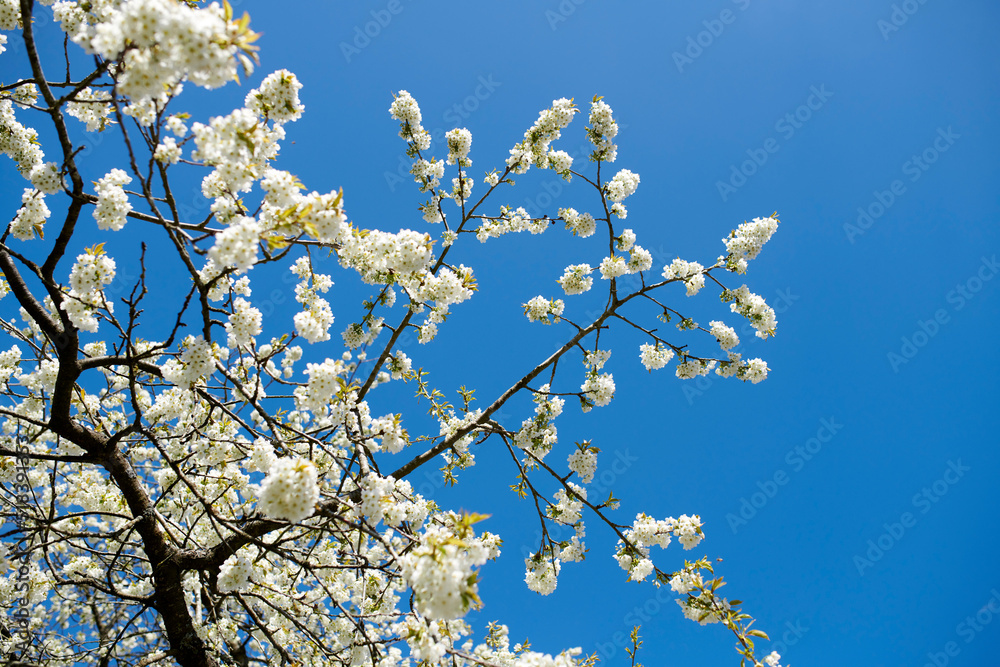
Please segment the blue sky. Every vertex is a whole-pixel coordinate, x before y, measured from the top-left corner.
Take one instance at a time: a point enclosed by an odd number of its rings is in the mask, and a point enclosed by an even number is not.
[[[745,279],[778,310],[778,336],[763,343],[745,334],[745,356],[762,356],[773,370],[766,383],[681,382],[669,371],[649,374],[638,364],[638,339],[617,334],[610,366],[619,388],[613,404],[582,416],[572,405],[559,425],[562,443],[592,438],[628,524],[638,510],[660,517],[700,513],[708,538],[691,553],[675,545],[653,557],[668,572],[703,554],[725,558],[717,570],[773,640],[791,665],[823,666],[858,660],[874,665],[982,665],[1000,644],[1000,585],[995,493],[999,465],[997,426],[998,224],[998,5],[985,2],[811,2],[746,0],[671,4],[588,0],[488,3],[387,1],[269,3],[233,2],[261,33],[262,64],[250,83],[279,68],[292,69],[303,83],[304,117],[288,128],[280,163],[316,191],[343,187],[350,219],[364,227],[425,229],[415,208],[422,198],[399,164],[404,146],[387,111],[394,91],[407,90],[420,102],[427,129],[470,128],[475,175],[502,163],[511,147],[553,98],[572,97],[583,109],[594,95],[605,96],[622,128],[616,164],[642,175],[626,221],[661,267],[677,256],[709,263],[722,252],[721,238],[744,220],[778,211],[782,224]],[[619,640],[641,622],[644,664],[737,664],[730,635],[719,626],[701,627],[684,619],[667,591],[629,583],[611,557],[614,541],[594,520],[588,521],[588,561],[564,567],[556,593],[542,599],[525,589],[520,552],[538,547],[531,506],[514,500],[508,455],[489,443],[455,489],[441,488],[438,476],[417,472],[413,484],[446,505],[493,514],[485,527],[504,536],[506,556],[482,569],[483,609],[472,622],[500,619],[540,651],[575,646],[625,665]],[[544,235],[470,244],[456,259],[476,268],[481,292],[458,308],[433,344],[406,348],[446,394],[465,383],[486,403],[548,353],[568,330],[527,325],[519,305],[539,293],[557,296],[554,280],[570,262],[600,262],[600,248],[553,230]],[[594,207],[594,194],[579,180],[567,187],[547,172],[523,177],[501,203],[533,207],[554,217],[559,206]],[[330,264],[337,324],[352,321],[365,290]],[[222,114],[241,104],[247,84],[211,94],[191,90],[192,112]],[[705,320],[729,313],[707,291],[695,300],[670,296]],[[582,114],[554,147],[572,151],[585,143]],[[2,166],[4,201],[21,192],[9,162]],[[90,158],[96,180],[115,159],[98,151]],[[528,416],[521,402],[507,411],[508,426]],[[430,153],[444,157],[440,140]]]

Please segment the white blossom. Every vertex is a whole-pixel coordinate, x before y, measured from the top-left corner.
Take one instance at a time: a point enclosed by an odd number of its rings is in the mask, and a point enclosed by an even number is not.
[[[302,521],[312,515],[315,505],[319,498],[319,490],[316,467],[311,461],[297,457],[277,459],[271,466],[260,489],[259,506],[268,517],[296,522]]]

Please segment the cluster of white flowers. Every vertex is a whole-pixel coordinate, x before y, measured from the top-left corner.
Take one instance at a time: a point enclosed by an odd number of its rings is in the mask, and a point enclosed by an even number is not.
[[[745,222],[739,225],[737,229],[732,231],[729,238],[723,239],[728,253],[724,260],[728,270],[741,274],[746,272],[748,261],[756,258],[765,243],[769,240],[776,230],[779,222],[776,216],[765,218],[756,218],[751,222]]]
[[[117,231],[123,228],[127,220],[127,214],[133,209],[123,188],[123,187],[131,182],[131,178],[122,169],[115,168],[96,182],[96,191],[98,195],[98,200],[93,215],[100,229]]]
[[[628,273],[628,268],[624,257],[616,255],[604,258],[599,267],[602,279],[614,279]]]
[[[346,215],[343,209],[343,201],[342,192],[322,194],[314,191],[307,195],[296,199],[296,205],[301,213],[302,227],[316,240],[326,243],[339,243],[348,225]]]
[[[393,355],[388,358],[386,362],[386,366],[390,373],[393,380],[398,380],[410,376],[412,369],[412,361],[403,351],[396,351]]]
[[[696,597],[683,598],[676,601],[681,608],[686,618],[704,625],[718,623],[722,621],[720,613],[725,614],[730,608],[729,601],[715,597],[713,592],[705,590]]]
[[[298,191],[303,187],[295,176],[286,171],[269,168],[265,171],[261,184],[266,193],[261,209],[260,220],[265,228],[283,232],[287,231],[293,236],[303,231],[316,240],[326,243],[339,243],[349,227],[343,205],[343,195],[341,191],[322,194],[314,191],[305,196]]]
[[[769,369],[765,361],[759,358],[748,360],[745,372],[742,379],[749,380],[754,384],[758,383],[766,379]]]
[[[489,238],[496,238],[508,233],[527,231],[533,234],[540,234],[547,230],[552,221],[546,218],[533,219],[529,213],[522,207],[513,210],[505,206],[501,210],[499,217],[485,220],[476,232],[477,238],[480,242],[484,242]]]
[[[670,584],[672,591],[682,595],[701,587],[703,584],[703,579],[701,574],[695,567],[691,566],[674,574],[670,579]]]
[[[526,303],[522,304],[526,317],[532,322],[541,322],[545,324],[559,323],[565,308],[565,302],[560,299],[547,299],[540,295],[533,298]]]
[[[769,655],[765,657],[764,662],[770,667],[781,667],[780,664],[781,655],[776,651],[772,651]],[[754,667],[764,667],[758,663],[759,665]]]
[[[229,593],[245,590],[250,582],[253,567],[242,552],[231,556],[224,561],[219,569],[217,586],[220,593]]]
[[[286,136],[283,127],[276,124],[272,129],[265,123],[261,123],[254,112],[245,108],[235,110],[228,115],[212,118],[209,125],[194,123],[192,127],[196,148],[191,157],[215,168],[202,182],[202,191],[205,196],[212,199],[250,190],[254,181],[260,179],[268,169],[268,162],[276,156],[280,147],[278,142]]]
[[[346,372],[347,368],[341,360],[335,360],[327,358],[322,364],[308,363],[306,373],[309,377],[308,387],[297,389],[296,394],[302,407],[310,410],[315,413],[322,412],[339,387],[338,378]]]
[[[10,99],[0,98],[0,152],[10,157],[16,162],[19,172],[24,176],[28,177],[36,167],[42,164],[44,158],[44,154],[39,145],[37,131],[32,128],[28,128],[17,121],[14,112],[14,104]]]
[[[299,119],[304,108],[299,99],[298,93],[302,85],[293,73],[284,69],[272,73],[266,77],[258,88],[250,91],[245,98],[244,106],[263,120],[269,120],[276,124],[281,124]]]
[[[19,3],[14,0],[3,0],[0,4],[0,30],[14,30],[20,27],[20,16]]]
[[[490,558],[490,548],[472,534],[471,528],[461,525],[461,519],[450,514],[444,524],[433,523],[427,526],[415,548],[398,559],[403,575],[412,588],[416,599],[416,609],[427,618],[446,620],[459,618],[465,614],[472,605],[478,604],[478,586],[473,568],[483,565]]]
[[[534,125],[525,132],[523,140],[510,150],[510,157],[505,162],[515,174],[523,174],[533,165],[543,169],[552,167],[565,165],[565,158],[556,154],[554,163],[548,145],[561,136],[561,130],[569,124],[577,110],[571,100],[564,98],[554,100],[551,108],[541,111]]]
[[[216,360],[223,358],[228,354],[228,350],[221,348],[215,343],[209,343],[200,336],[189,335],[184,340],[182,346],[183,350],[179,359],[172,358],[167,360],[161,367],[161,372],[165,380],[180,387],[190,388],[203,377],[211,376],[215,369]]]
[[[627,266],[628,273],[634,274],[649,270],[652,266],[653,258],[651,253],[639,245],[636,245],[631,248],[629,260]]]
[[[704,266],[697,262],[690,262],[677,258],[669,265],[665,266],[662,274],[665,279],[670,280],[680,279],[684,280],[688,296],[693,296],[703,287],[705,282],[704,275]]]
[[[143,127],[150,127],[156,119],[157,115],[165,109],[172,96],[179,95],[183,88],[181,84],[178,84],[171,89],[165,89],[160,93],[152,97],[144,97],[140,99],[135,99],[121,110],[124,114],[133,118],[137,124]]]
[[[560,151],[550,150],[548,155],[549,159],[549,165],[551,169],[561,176],[567,181],[571,181],[572,177],[571,171],[573,162],[572,156],[565,151],[559,150]]]
[[[311,460],[295,457],[279,458],[272,464],[260,488],[259,507],[266,516],[277,519],[283,519],[293,522],[299,522],[311,516],[320,494],[316,467]]]
[[[673,530],[674,534],[685,549],[689,550],[698,545],[703,538],[703,532],[701,528],[702,524],[699,515],[682,515],[677,520]]]
[[[22,196],[22,204],[10,226],[11,234],[16,238],[23,241],[27,241],[36,237],[41,238],[44,233],[44,225],[50,215],[50,211],[45,203],[45,197],[43,193],[32,188],[26,188]]]
[[[225,229],[216,235],[214,245],[209,251],[209,257],[217,267],[235,267],[238,275],[246,272],[257,262],[258,246],[262,232],[260,223],[256,219],[245,216],[239,216]]]
[[[312,272],[307,257],[298,258],[291,272],[299,277],[301,281],[295,286],[296,301],[303,305],[303,310],[297,313],[293,319],[296,331],[312,344],[330,339],[329,330],[335,320],[329,302],[318,294],[328,292],[333,283],[329,275]]]
[[[418,342],[421,344],[426,344],[433,340],[436,336],[438,330],[435,322],[430,322],[428,321],[418,327]]]
[[[361,497],[360,509],[370,526],[374,528],[381,520],[388,526],[397,527],[406,521],[415,529],[420,527],[428,516],[431,504],[420,496],[414,493],[409,482],[405,480],[397,480],[391,476],[385,477],[372,473],[363,478],[360,483]]]
[[[530,558],[525,558],[526,572],[525,581],[529,589],[541,595],[549,595],[555,590],[561,565],[560,560],[536,554]]]
[[[582,406],[583,411],[588,412],[593,406],[602,407],[610,403],[614,396],[615,388],[613,377],[610,373],[599,374],[595,368],[588,373],[585,382],[580,386],[583,393]]]
[[[433,159],[429,161],[422,158],[416,158],[409,172],[414,176],[414,181],[420,185],[419,191],[424,192],[433,190],[440,185],[440,179],[443,178],[445,169],[445,161]]]
[[[87,132],[102,131],[112,122],[109,118],[112,108],[110,104],[111,96],[106,90],[93,90],[88,87],[80,91],[74,96],[74,100],[66,103],[66,112],[71,116],[86,124]]]
[[[566,229],[571,231],[575,235],[586,238],[594,234],[596,230],[596,223],[592,215],[588,213],[579,214],[574,208],[560,208],[558,212],[559,216],[565,223]]]
[[[462,167],[471,167],[472,161],[467,157],[471,148],[472,139],[471,132],[465,128],[457,128],[447,132],[445,136],[449,151],[447,160],[447,164],[452,165],[457,163]]]
[[[662,368],[674,357],[674,352],[672,348],[661,346],[658,341],[654,346],[647,343],[640,346],[640,360],[644,367],[649,371]]]
[[[289,172],[272,168],[265,171],[260,183],[265,193],[263,205],[278,211],[282,211],[295,204],[299,189],[303,187],[296,177]]]
[[[639,175],[627,169],[623,169],[616,174],[610,181],[605,184],[605,191],[609,199],[613,202],[617,203],[622,201],[636,191],[640,181]]]
[[[70,275],[70,290],[63,300],[61,306],[75,326],[79,329],[96,333],[99,324],[96,318],[96,310],[105,308],[110,312],[113,305],[104,299],[103,288],[114,280],[116,266],[114,260],[104,254],[101,249],[96,248],[78,256]]]
[[[683,515],[678,519],[670,517],[664,520],[657,520],[641,512],[636,517],[632,528],[625,531],[624,535],[630,544],[619,541],[614,558],[622,569],[628,572],[631,581],[642,581],[655,569],[649,557],[649,548],[655,545],[665,549],[669,544],[672,536],[676,536],[686,550],[693,548],[703,539],[700,517]]]
[[[54,162],[47,162],[34,168],[28,177],[35,188],[45,194],[54,194],[63,188],[63,183],[59,168]]]
[[[726,325],[720,321],[710,321],[711,328],[710,332],[718,341],[722,350],[727,351],[739,345],[740,341],[734,329]]]
[[[743,361],[740,354],[729,353],[729,361],[722,363],[716,371],[717,374],[723,377],[730,377],[735,376],[745,381],[750,380],[754,385],[766,379],[769,369],[765,361],[759,358]]]
[[[580,562],[584,560],[587,549],[583,540],[586,535],[584,521],[580,521],[574,525],[574,535],[569,542],[562,547],[558,554],[558,559],[563,562]]]
[[[561,397],[547,395],[550,389],[550,385],[544,384],[534,395],[533,400],[536,404],[534,417],[523,421],[521,427],[514,436],[514,444],[528,452],[535,458],[542,460],[552,448],[558,438],[557,428],[553,422],[562,413],[565,401]],[[528,459],[529,465],[533,459]]]
[[[573,525],[580,521],[584,505],[582,501],[587,499],[586,489],[569,481],[570,490],[569,494],[565,489],[559,489],[554,495],[557,504],[547,506],[547,515],[559,523]]]
[[[164,124],[165,128],[179,138],[183,138],[187,133],[188,129],[183,118],[177,115],[171,115],[166,120]]]
[[[630,252],[629,260],[625,263],[623,259],[619,262],[617,258],[606,258],[605,260],[608,264],[608,272],[616,274],[609,277],[616,277],[625,273],[633,274],[648,270],[652,265],[652,257],[651,253],[635,243],[636,236],[631,229],[625,229],[615,240],[615,249],[624,252]],[[602,267],[602,274],[606,273]]]
[[[203,268],[197,272],[203,284],[210,285],[208,297],[211,301],[216,302],[223,300],[231,294],[237,295],[250,296],[251,290],[248,275],[235,280],[228,273],[223,275],[224,268],[218,266],[209,258]]]
[[[10,92],[10,98],[20,106],[25,107],[32,106],[37,102],[38,96],[38,91],[37,87],[34,83],[30,82],[19,81]]]
[[[126,0],[104,20],[93,26],[86,22],[86,13],[73,24],[71,9],[55,16],[63,22],[63,28],[75,42],[113,62],[124,52],[124,65],[117,75],[119,92],[136,99],[154,97],[186,78],[202,87],[216,88],[236,78],[236,59],[240,38],[246,38],[248,30],[228,21],[222,6],[215,3],[203,8],[196,8],[169,0]],[[249,59],[240,58],[245,70],[251,66]],[[61,2],[57,5],[75,5],[79,3]]]
[[[632,248],[636,240],[636,236],[633,230],[629,228],[625,228],[618,236],[614,237],[614,246],[618,251],[627,252]]]
[[[452,179],[452,188],[451,192],[446,194],[456,201],[456,204],[462,205],[470,198],[475,181],[466,175],[460,178],[456,177]],[[432,219],[427,222],[438,222],[441,220]]]
[[[225,327],[228,337],[228,345],[233,348],[248,345],[253,341],[254,337],[260,334],[262,329],[262,314],[260,310],[252,306],[249,302],[242,298],[236,298],[233,303],[233,311]]]
[[[461,417],[457,417],[451,409],[444,415],[439,417],[440,428],[439,433],[443,440],[450,440],[464,429],[468,429],[463,436],[455,440],[452,444],[452,448],[457,456],[455,458],[462,459],[463,467],[474,465],[474,457],[470,451],[469,446],[475,438],[478,427],[478,422],[482,415],[482,411],[478,409],[466,413]],[[446,461],[450,457],[446,456]]]
[[[272,443],[264,438],[259,438],[254,441],[254,447],[250,459],[250,464],[254,470],[266,473],[277,459]]]
[[[395,273],[397,280],[415,277],[400,274],[416,274],[421,277],[425,269],[433,261],[432,248],[432,240],[429,234],[404,229],[395,234],[372,229],[363,235],[356,231],[346,238],[339,253],[340,262],[343,266],[356,269],[367,284],[391,282],[386,274]]]
[[[430,146],[432,137],[421,125],[422,117],[419,107],[415,99],[406,90],[400,90],[390,107],[390,113],[393,118],[400,121],[401,125],[399,136],[419,150],[427,150]]]
[[[567,295],[581,294],[591,289],[593,283],[593,279],[590,275],[594,269],[588,264],[579,264],[566,267],[564,274],[557,282],[561,285]]]
[[[584,365],[589,369],[596,371],[602,369],[611,356],[611,350],[597,350],[584,353]]]
[[[341,335],[347,348],[351,349],[355,349],[365,342],[367,338],[363,326],[359,323],[351,323]]]
[[[21,358],[21,350],[17,345],[13,345],[9,350],[0,352],[0,385],[4,385],[12,376],[16,379],[20,377],[20,372],[19,365]]]
[[[154,152],[154,159],[162,164],[168,165],[177,163],[182,155],[182,149],[177,143],[175,137],[164,137],[157,146]]]
[[[379,442],[372,445],[373,451],[380,450],[395,453],[402,451],[409,443],[409,437],[407,431],[402,427],[400,414],[386,416],[373,420],[370,427],[373,437],[381,438]]]
[[[741,314],[749,320],[751,324],[757,331],[756,336],[763,339],[775,335],[776,323],[776,318],[774,310],[768,306],[763,298],[749,291],[745,284],[735,290],[725,290],[721,296],[722,302],[730,302],[730,308],[732,312]]]
[[[62,573],[66,578],[73,579],[74,575],[94,579],[100,579],[103,575],[103,569],[100,564],[88,557],[84,556],[74,555],[66,565],[62,568]]]
[[[568,456],[568,465],[569,469],[577,474],[585,484],[592,482],[597,466],[597,449],[585,442],[577,444],[577,449]]]
[[[440,206],[442,195],[436,194],[426,202],[418,206],[418,210],[422,213],[422,217],[424,221],[432,224],[444,221],[443,213]]]
[[[588,137],[595,147],[595,151],[591,153],[590,160],[597,161],[614,162],[616,158],[617,148],[613,141],[617,134],[619,128],[612,115],[612,108],[600,99],[596,98],[591,105],[589,119],[590,126],[586,129]]]
[[[699,376],[707,375],[710,371],[716,367],[716,360],[708,360],[708,361],[689,358],[684,356],[678,364],[676,368],[676,376],[680,379],[692,379]]]

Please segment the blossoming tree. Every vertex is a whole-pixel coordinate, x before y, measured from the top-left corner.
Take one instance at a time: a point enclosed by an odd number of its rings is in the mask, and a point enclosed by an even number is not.
[[[756,631],[738,601],[722,598],[710,561],[653,556],[674,538],[689,551],[704,538],[699,516],[619,518],[616,500],[587,496],[601,459],[592,443],[560,444],[555,423],[570,401],[584,411],[609,404],[616,391],[601,333],[612,326],[630,329],[645,342],[626,355],[651,370],[672,366],[681,380],[711,373],[757,383],[767,377],[767,364],[731,351],[740,341],[721,317],[704,328],[684,313],[684,300],[706,290],[717,294],[764,339],[775,333],[775,313],[745,285],[732,286],[778,227],[775,215],[741,224],[724,240],[725,253],[709,264],[678,259],[660,268],[622,222],[641,178],[625,168],[606,178],[617,156],[613,110],[597,96],[586,111],[596,177],[584,177],[569,154],[552,146],[580,110],[569,99],[555,99],[497,166],[485,173],[472,170],[470,131],[460,127],[447,132],[447,159],[426,158],[431,141],[415,98],[401,90],[391,103],[422,202],[418,230],[379,231],[349,220],[342,191],[314,191],[280,166],[279,146],[303,111],[295,74],[277,70],[246,94],[243,107],[198,122],[183,111],[183,86],[217,88],[253,70],[256,33],[226,5],[157,0],[0,0],[0,52],[17,39],[31,69],[0,87],[0,148],[25,180],[21,202],[3,202],[8,216],[0,242],[0,395],[0,475],[3,506],[0,650],[22,664],[186,665],[327,664],[572,665],[595,662],[573,648],[553,657],[510,645],[504,625],[472,629],[462,618],[479,604],[477,571],[501,553],[501,536],[481,531],[479,515],[451,511],[416,493],[407,478],[423,467],[441,467],[449,480],[475,463],[474,443],[509,451],[513,497],[529,498],[544,531],[536,552],[525,561],[527,587],[544,596],[554,591],[561,566],[585,559],[585,518],[619,539],[613,556],[631,581],[671,586],[685,615],[703,624],[721,623],[737,637],[737,650],[753,665]],[[527,320],[566,332],[559,349],[514,371],[508,389],[484,404],[462,387],[463,404],[453,406],[399,347],[406,331],[426,344],[477,288],[473,268],[457,263],[464,246],[519,232],[539,233],[564,226],[567,238],[599,236],[600,256],[581,256],[523,306]],[[564,207],[541,219],[500,204],[518,176],[535,167],[580,180],[589,212]],[[285,265],[294,277],[297,308],[284,334],[266,339],[252,281],[269,265]],[[341,308],[353,322],[335,330],[330,277],[315,269],[328,256],[371,287],[370,299]],[[85,173],[73,124],[110,136],[123,161],[105,173]],[[172,316],[166,322],[144,319],[152,288],[145,252],[153,243],[175,282],[177,298],[157,297]],[[46,62],[31,26],[36,12],[51,12],[68,40],[63,62]],[[197,174],[211,213],[201,220],[185,216],[171,188],[186,170]],[[112,294],[119,261],[103,245],[128,226],[139,276]],[[378,389],[405,382],[431,410],[434,427],[401,413]],[[605,304],[595,318],[579,319],[572,296],[599,289]],[[500,410],[517,396],[531,396],[535,413],[505,424]],[[560,541],[556,526],[572,528],[573,538]]]

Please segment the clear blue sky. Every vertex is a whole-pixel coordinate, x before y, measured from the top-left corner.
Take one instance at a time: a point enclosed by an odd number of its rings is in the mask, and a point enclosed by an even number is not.
[[[708,538],[694,551],[653,552],[656,564],[669,571],[702,554],[726,559],[718,568],[763,630],[790,641],[782,653],[791,665],[926,665],[976,667],[996,658],[1000,629],[1000,580],[996,494],[998,471],[998,227],[999,7],[986,1],[811,2],[746,0],[685,3],[562,1],[486,3],[385,0],[377,2],[233,2],[261,33],[262,65],[250,83],[281,67],[298,73],[306,114],[289,131],[280,162],[316,191],[343,187],[350,218],[365,227],[423,229],[415,185],[396,176],[404,146],[387,111],[393,91],[408,90],[420,102],[427,129],[470,128],[475,175],[502,163],[509,149],[553,98],[573,97],[582,108],[597,93],[611,105],[621,126],[617,168],[629,168],[643,177],[626,220],[661,267],[677,256],[710,263],[723,249],[720,239],[743,220],[778,211],[783,223],[746,278],[778,311],[778,336],[764,343],[745,335],[745,355],[765,357],[773,372],[764,384],[680,382],[668,371],[648,375],[638,362],[637,339],[618,336],[611,364],[619,390],[612,405],[583,416],[572,406],[559,426],[564,447],[589,436],[602,451],[599,470],[612,470],[625,524],[641,509],[657,517],[699,512]],[[532,510],[506,488],[514,479],[506,453],[486,446],[456,489],[438,489],[433,475],[412,480],[445,504],[493,514],[486,527],[505,538],[504,557],[481,572],[485,610],[470,617],[474,624],[497,618],[510,625],[512,641],[530,637],[535,649],[553,652],[575,644],[626,665],[617,640],[641,621],[644,664],[736,665],[731,636],[720,625],[702,628],[684,619],[668,592],[629,583],[611,557],[614,539],[588,519],[588,561],[564,567],[556,593],[543,599],[525,589],[520,551],[537,548]],[[541,237],[507,238],[471,247],[457,259],[475,267],[482,291],[454,314],[432,345],[406,348],[446,393],[466,383],[485,401],[514,381],[567,330],[542,330],[519,319],[519,304],[539,293],[556,296],[554,280],[571,261],[599,262],[598,250],[554,230]],[[519,180],[513,195],[497,203],[588,209],[594,196],[581,182],[564,189],[547,173]],[[357,318],[359,286],[334,270],[335,331]],[[191,110],[224,114],[242,101],[247,85],[220,92],[217,107],[198,106],[211,96],[192,94]],[[555,147],[572,151],[585,142],[581,115]],[[706,291],[695,307],[705,320],[728,313]],[[14,214],[9,178],[12,166],[3,164],[5,215]],[[508,411],[508,424],[524,419],[523,406]]]

